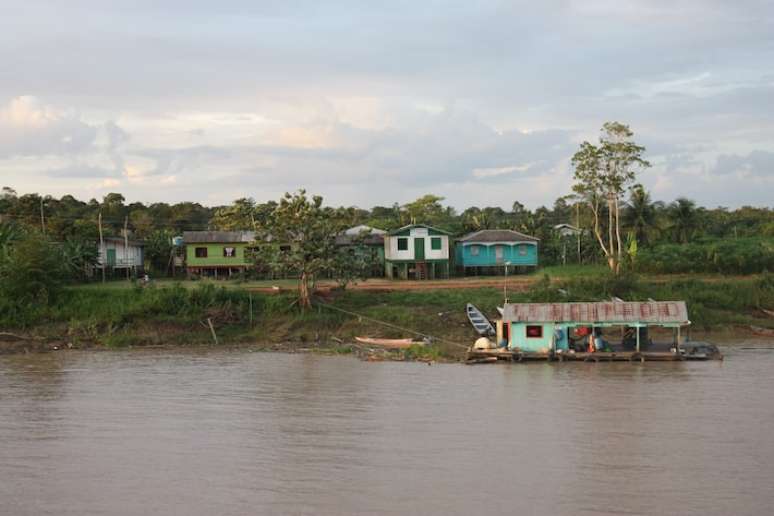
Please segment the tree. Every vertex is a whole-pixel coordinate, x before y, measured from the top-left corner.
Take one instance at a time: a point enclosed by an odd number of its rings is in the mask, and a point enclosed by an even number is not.
[[[623,214],[624,224],[630,228],[638,242],[645,245],[649,243],[651,233],[657,228],[657,214],[661,204],[652,202],[650,195],[641,184],[635,184],[631,190],[629,200]]]
[[[404,221],[407,224],[414,224],[418,223],[429,224],[437,224],[445,218],[446,212],[440,202],[445,198],[430,194],[427,194],[403,206],[405,216]]]
[[[216,209],[213,217],[210,222],[213,227],[220,230],[229,231],[254,230],[256,226],[256,206],[255,201],[251,198],[241,198],[234,201],[232,205],[223,207]]]
[[[298,304],[304,310],[311,306],[311,298],[317,278],[331,271],[337,256],[335,237],[346,228],[340,218],[332,215],[329,210],[322,206],[323,199],[319,196],[307,197],[305,189],[294,194],[286,193],[277,206],[269,215],[265,225],[258,229],[255,258],[259,264],[267,266],[272,270],[283,271],[291,270],[298,272]]]
[[[645,148],[632,142],[633,133],[628,126],[617,122],[608,122],[604,124],[598,146],[584,141],[571,160],[575,169],[573,190],[590,208],[593,214],[592,230],[611,270],[617,275],[620,271],[620,266],[624,252],[620,228],[620,207],[622,195],[633,182],[638,169],[649,167],[650,163],[642,158]],[[603,205],[607,212],[607,230],[605,235],[602,228]]]
[[[679,198],[669,206],[669,212],[672,223],[672,228],[675,238],[681,243],[688,243],[688,242],[698,227],[698,216],[695,203],[687,198]]]

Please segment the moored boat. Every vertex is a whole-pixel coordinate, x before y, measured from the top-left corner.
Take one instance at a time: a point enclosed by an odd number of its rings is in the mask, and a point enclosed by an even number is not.
[[[424,345],[424,341],[417,341],[410,338],[404,339],[389,339],[381,338],[359,337],[355,337],[355,340],[360,343],[365,345],[382,347],[388,349],[406,349],[414,345]]]

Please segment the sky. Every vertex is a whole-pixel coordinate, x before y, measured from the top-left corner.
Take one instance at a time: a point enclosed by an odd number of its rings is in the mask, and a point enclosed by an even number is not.
[[[300,188],[324,196],[327,204],[361,206],[404,204],[428,193],[443,196],[451,207],[549,205],[572,190],[571,157],[583,140],[596,141],[604,121],[628,123],[653,166],[638,177],[655,199],[669,202],[684,195],[707,207],[774,206],[774,1],[555,0],[506,2],[219,0],[164,1],[4,0],[0,6],[0,184],[21,193],[70,194],[85,200],[120,191],[130,201],[157,202],[197,201],[206,205],[224,205],[243,196],[264,202]]]

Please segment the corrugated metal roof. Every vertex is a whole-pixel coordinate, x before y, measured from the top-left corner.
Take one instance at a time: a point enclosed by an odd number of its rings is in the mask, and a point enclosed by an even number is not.
[[[255,238],[255,233],[251,231],[183,231],[183,239],[185,243],[229,243],[252,242]]]
[[[429,230],[432,230],[445,235],[451,235],[448,231],[443,230],[424,224],[410,224],[400,228],[390,231],[386,234],[391,235],[395,235],[404,231],[409,230],[415,228],[425,228]]]
[[[460,242],[519,242],[521,241],[536,242],[541,239],[512,230],[492,229],[494,230],[480,230],[466,235],[458,240]]]
[[[508,304],[504,306],[503,320],[510,322],[572,322],[625,324],[638,322],[647,323],[683,324],[689,323],[686,305],[684,301],[662,301],[658,302],[596,302],[574,303],[532,303]]]

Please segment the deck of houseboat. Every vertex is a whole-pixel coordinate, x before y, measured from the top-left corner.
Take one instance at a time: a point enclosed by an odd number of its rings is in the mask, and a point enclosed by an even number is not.
[[[673,347],[669,344],[654,343],[646,350],[639,351],[614,348],[610,351],[581,352],[571,351],[552,352],[548,353],[528,352],[515,349],[496,348],[492,349],[470,349],[467,354],[467,360],[471,363],[480,363],[500,361],[517,362],[534,361],[538,360],[549,361],[616,362],[678,361],[689,360],[723,360],[723,355],[715,348],[703,349],[704,343],[688,343],[680,347],[682,352],[672,351]]]

